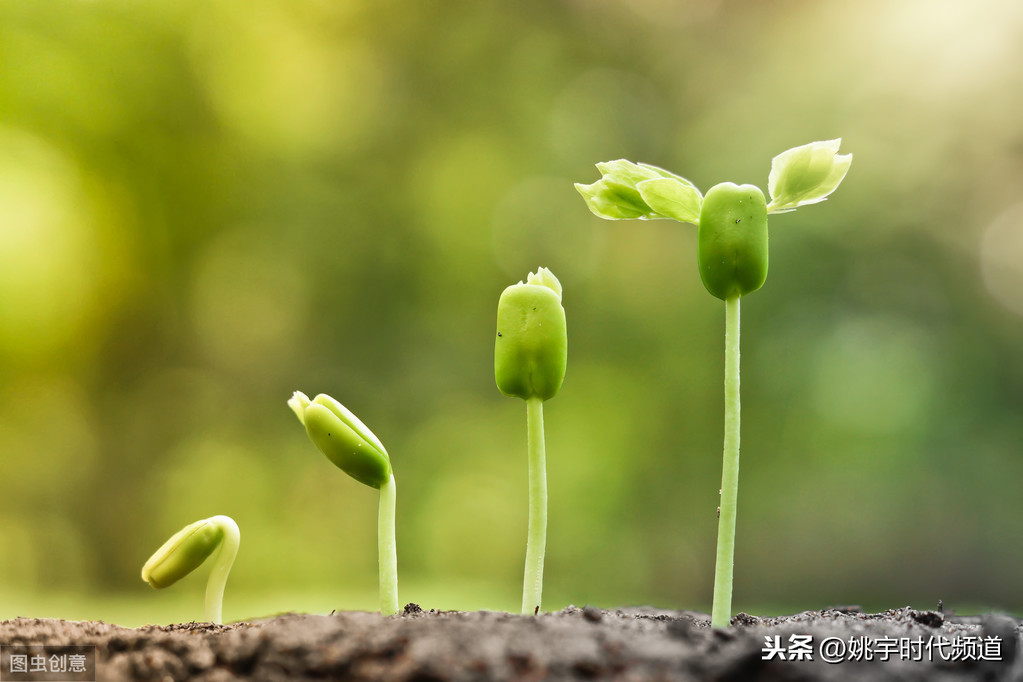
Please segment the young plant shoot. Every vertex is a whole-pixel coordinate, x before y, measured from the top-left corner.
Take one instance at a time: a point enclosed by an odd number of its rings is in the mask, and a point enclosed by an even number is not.
[[[219,547],[208,581],[205,598],[205,615],[206,621],[221,625],[223,596],[227,579],[239,548],[240,534],[238,526],[230,517],[219,515],[190,524],[176,533],[159,548],[144,565],[141,572],[142,579],[154,588],[164,588],[173,584],[197,568]]]
[[[543,417],[543,402],[557,394],[564,379],[567,363],[567,337],[565,311],[562,305],[562,287],[557,278],[546,268],[539,268],[537,272],[528,274],[527,281],[507,287],[499,298],[495,350],[495,374],[497,386],[503,394],[524,399],[527,407],[527,445],[529,480],[529,512],[522,608],[523,615],[538,614],[541,604],[547,520],[547,495]]]
[[[727,182],[712,187],[704,197],[689,180],[654,166],[621,160],[597,164],[603,178],[590,185],[575,185],[594,215],[609,220],[638,219],[671,219],[698,225],[698,267],[703,284],[711,294],[725,302],[725,395],[724,452],[712,616],[712,627],[726,627],[730,622],[740,435],[739,352],[740,298],[762,287],[768,271],[768,214],[790,212],[798,207],[823,201],[841,184],[851,164],[852,154],[838,155],[841,139],[811,143],[785,151],[773,159],[768,181],[769,203],[758,187]]]
[[[322,453],[336,466],[356,480],[380,491],[378,518],[378,551],[380,610],[382,615],[393,615],[398,612],[397,569],[395,526],[396,488],[388,454],[380,440],[350,411],[330,396],[321,394],[311,401],[304,393],[296,391],[288,403],[305,427],[310,438]]]

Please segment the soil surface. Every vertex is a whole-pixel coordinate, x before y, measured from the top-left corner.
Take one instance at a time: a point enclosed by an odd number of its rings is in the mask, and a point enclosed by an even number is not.
[[[10,653],[26,645],[95,645],[96,680],[321,680],[325,679],[446,681],[469,680],[611,679],[616,680],[1023,680],[1020,620],[1003,615],[961,616],[905,608],[866,615],[857,607],[840,607],[782,617],[735,616],[729,629],[711,629],[707,614],[646,608],[610,610],[571,607],[532,618],[497,612],[424,611],[411,603],[401,615],[385,618],[373,613],[343,612],[328,616],[288,614],[264,620],[220,626],[198,623],[130,629],[104,623],[21,618],[0,622],[0,680],[34,679],[9,672]]]

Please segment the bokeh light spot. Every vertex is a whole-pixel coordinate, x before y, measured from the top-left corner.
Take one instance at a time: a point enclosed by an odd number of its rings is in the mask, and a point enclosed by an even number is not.
[[[589,212],[580,209],[580,198],[569,180],[559,178],[535,177],[524,180],[509,189],[496,207],[492,224],[495,259],[509,277],[523,277],[525,272],[534,270],[540,265],[551,268],[558,277],[578,282],[588,277],[595,267],[604,232],[593,229]]]
[[[892,318],[852,318],[841,323],[831,336],[823,341],[815,354],[816,380],[811,393],[813,404],[819,415],[834,427],[865,435],[894,434],[900,432],[912,432],[926,423],[927,412],[931,407],[939,368],[925,333],[911,324]]]
[[[235,11],[217,21],[205,14],[195,33],[194,56],[214,107],[228,128],[265,150],[287,156],[321,156],[323,152],[349,154],[371,143],[385,112],[388,92],[383,64],[374,51],[358,39],[349,35],[329,37],[311,30],[288,11],[271,4],[254,2],[247,6],[243,21]]]
[[[1004,306],[1019,315],[1023,315],[1023,203],[1019,203],[1004,211],[988,228],[983,235],[980,250],[980,262],[983,281],[989,293]]]
[[[258,230],[241,229],[224,234],[212,244],[200,260],[194,276],[192,307],[196,332],[204,349],[217,364],[234,370],[268,372],[281,365],[281,358],[298,349],[309,300],[306,281],[296,265],[289,261],[285,254],[255,240]]]
[[[54,147],[40,139],[13,129],[0,127],[0,351],[4,356],[29,361],[51,358],[58,351],[78,341],[97,292],[98,276],[96,242],[91,225],[91,206],[81,187],[81,179],[75,166]]]
[[[566,87],[555,102],[550,119],[550,138],[553,148],[565,159],[574,163],[584,160],[591,163],[623,157],[642,159],[661,158],[664,143],[673,132],[666,103],[651,83],[639,74],[609,69],[594,69],[584,73]]]

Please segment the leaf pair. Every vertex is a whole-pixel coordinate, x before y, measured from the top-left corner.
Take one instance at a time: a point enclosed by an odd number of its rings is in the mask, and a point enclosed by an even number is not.
[[[698,189],[688,180],[656,166],[621,159],[597,164],[603,178],[589,185],[575,184],[590,210],[599,217],[611,220],[636,219],[668,219],[699,224],[703,198]],[[798,207],[824,201],[842,182],[851,165],[852,154],[838,155],[841,138],[815,142],[790,149],[774,157],[768,180],[768,190],[771,200],[767,207],[767,213],[790,212]]]
[[[603,176],[600,180],[590,185],[575,184],[576,189],[581,193],[591,211],[599,217],[612,220],[633,219],[668,219],[696,223],[698,219],[702,197],[698,189],[688,180],[663,169],[644,163],[636,164],[623,159],[596,164]]]

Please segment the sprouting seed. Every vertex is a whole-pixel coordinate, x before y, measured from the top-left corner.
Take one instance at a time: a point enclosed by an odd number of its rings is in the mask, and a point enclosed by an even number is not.
[[[311,401],[304,393],[296,391],[288,403],[305,427],[310,438],[320,451],[336,466],[356,480],[380,491],[378,518],[378,543],[380,610],[383,615],[393,615],[398,612],[397,567],[395,528],[396,486],[387,451],[377,437],[350,411],[330,396],[321,394]]]
[[[154,588],[166,588],[198,568],[211,554],[217,552],[207,584],[205,599],[205,617],[207,621],[218,624],[222,623],[222,602],[227,579],[236,556],[240,542],[240,531],[234,520],[227,516],[219,515],[192,523],[176,533],[161,546],[144,565],[141,572],[142,579]]]
[[[547,268],[539,268],[536,273],[530,273],[526,281],[507,287],[499,298],[495,350],[495,377],[498,388],[504,395],[525,399],[527,409],[527,447],[529,479],[529,514],[522,608],[522,615],[538,614],[541,603],[547,520],[547,493],[543,415],[543,402],[552,397],[561,389],[567,366],[567,337],[565,311],[562,305],[562,287],[557,278]]]

